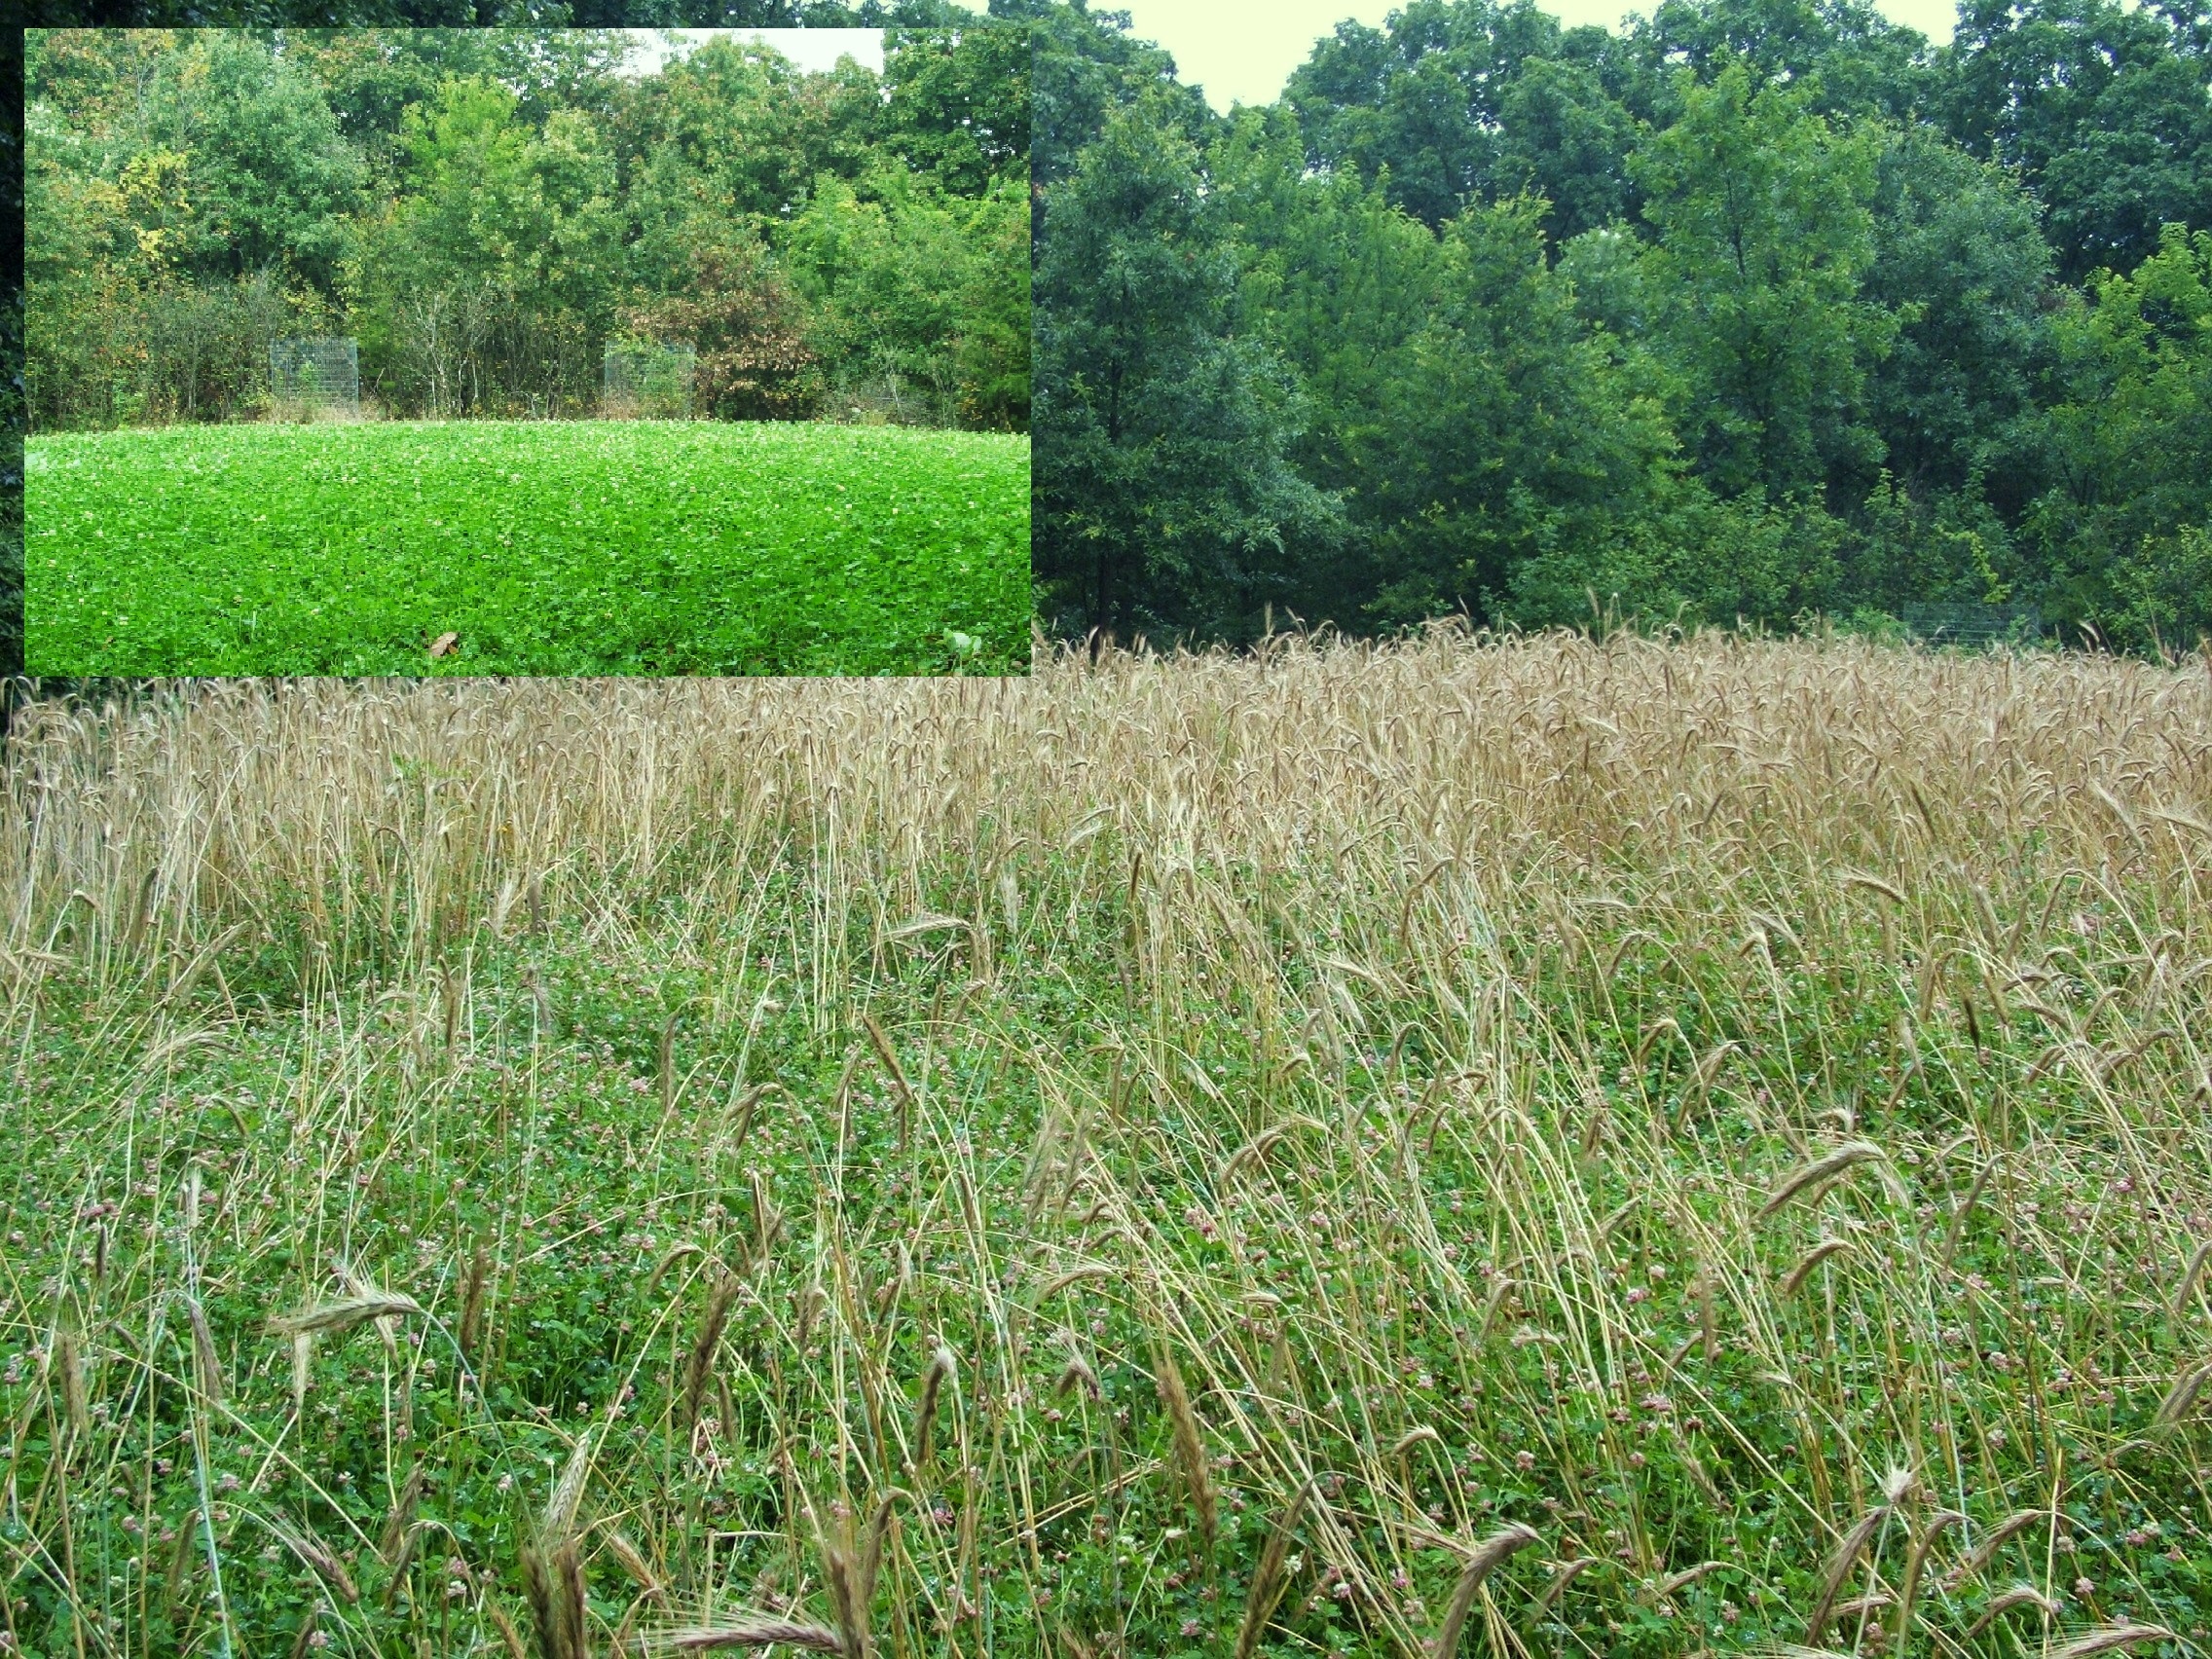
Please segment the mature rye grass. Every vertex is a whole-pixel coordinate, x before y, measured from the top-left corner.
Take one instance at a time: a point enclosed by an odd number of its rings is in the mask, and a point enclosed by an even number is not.
[[[790,1651],[913,1655],[1972,1653],[2204,1653],[2212,1585],[2212,677],[2084,657],[1957,658],[1836,644],[1483,642],[1444,633],[1389,649],[1279,640],[1252,657],[1051,659],[1030,682],[206,685],[103,715],[34,709],[9,750],[0,830],[0,966],[13,1129],[0,1152],[0,1627],[19,1653]]]

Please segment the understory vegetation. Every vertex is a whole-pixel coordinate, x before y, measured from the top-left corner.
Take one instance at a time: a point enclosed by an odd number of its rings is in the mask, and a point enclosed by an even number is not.
[[[2203,1654],[2212,1618],[2212,661],[2177,670],[2085,654],[1970,656],[1735,638],[1487,641],[1447,628],[1387,647],[1279,638],[1241,657],[1055,656],[1025,681],[167,684],[106,711],[37,704],[17,718],[0,818],[0,962],[12,1126],[0,1154],[0,1628],[23,1654],[540,1654],[757,1647],[886,1655],[1347,1655],[1736,1652]]]
[[[489,422],[176,428],[32,437],[27,448],[27,657],[38,672],[65,675],[901,674],[1025,672],[1029,656],[1029,443],[1022,435],[770,423]]]

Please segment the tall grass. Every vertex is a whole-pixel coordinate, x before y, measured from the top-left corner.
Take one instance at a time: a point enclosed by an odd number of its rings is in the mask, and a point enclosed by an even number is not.
[[[205,684],[107,714],[34,708],[10,747],[0,831],[0,976],[14,1131],[0,1149],[0,1625],[18,1653],[539,1653],[765,1649],[870,1654],[1660,1654],[1743,1650],[2204,1653],[2212,1592],[2212,676],[2081,656],[1956,658],[1832,643],[1482,641],[1447,631],[1392,648],[1274,640],[1255,655],[1045,661],[1027,682]]]

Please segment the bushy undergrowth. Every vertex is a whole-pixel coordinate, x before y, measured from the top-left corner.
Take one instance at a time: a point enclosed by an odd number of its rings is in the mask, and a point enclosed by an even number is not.
[[[1006,682],[201,687],[108,716],[34,710],[11,747],[0,848],[11,1091],[0,1307],[0,1625],[18,1653],[610,1653],[652,1641],[890,1654],[1235,1655],[1743,1651],[2203,1653],[2212,1617],[2212,1079],[2207,1078],[2212,682],[2117,660],[1940,658],[1861,645],[1437,638],[1391,649],[1278,644],[1255,658],[1056,660]]]
[[[1028,657],[1028,440],[1013,435],[774,424],[579,422],[189,427],[31,438],[26,490],[26,661],[42,675],[912,674],[1025,671]]]

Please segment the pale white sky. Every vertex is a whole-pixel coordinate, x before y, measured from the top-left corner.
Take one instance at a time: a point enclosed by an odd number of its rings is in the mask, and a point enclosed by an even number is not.
[[[645,28],[625,29],[635,44],[624,69],[635,74],[650,74],[678,51],[687,51],[717,36],[739,36],[756,39],[773,48],[802,70],[819,73],[833,69],[840,56],[849,55],[874,72],[881,73],[883,59],[881,28],[689,28],[668,31]],[[988,0],[955,0],[981,15]],[[665,38],[672,35],[685,45],[672,49]]]
[[[841,55],[849,55],[873,71],[881,72],[883,56],[881,29],[866,28],[690,28],[669,31],[636,28],[626,30],[635,43],[624,67],[637,74],[651,74],[677,50],[689,51],[717,36],[752,37],[774,49],[802,70],[820,72],[832,69]],[[672,49],[663,37],[672,34],[685,44],[682,49]]]
[[[1093,10],[1127,10],[1135,35],[1155,41],[1173,54],[1182,83],[1201,86],[1214,108],[1225,112],[1233,103],[1260,104],[1274,100],[1291,72],[1346,17],[1380,27],[1401,0],[1092,0]],[[750,36],[773,47],[802,69],[826,72],[845,54],[873,70],[883,67],[880,29],[700,28],[672,31],[693,46],[718,35]],[[1937,43],[1948,40],[1955,21],[1957,0],[1875,0],[1884,16],[1919,30]],[[1594,23],[1615,28],[1627,10],[1651,11],[1657,0],[1542,0],[1568,26]],[[638,45],[629,65],[635,72],[648,73],[670,55],[660,30],[630,29]],[[985,0],[959,0],[979,13]]]
[[[1182,83],[1200,85],[1214,108],[1225,111],[1234,103],[1260,104],[1273,101],[1293,69],[1309,56],[1313,42],[1332,33],[1337,22],[1349,17],[1378,27],[1401,0],[1093,0],[1093,10],[1124,10],[1131,14],[1134,35],[1153,40],[1173,54]],[[1955,0],[1875,0],[1881,13],[1940,42],[1948,41],[1956,18]],[[1545,0],[1544,6],[1570,26],[1595,23],[1614,28],[1626,11],[1652,11],[1655,0]]]

